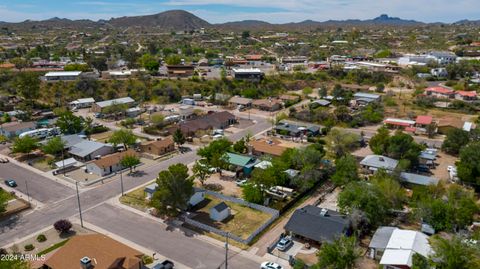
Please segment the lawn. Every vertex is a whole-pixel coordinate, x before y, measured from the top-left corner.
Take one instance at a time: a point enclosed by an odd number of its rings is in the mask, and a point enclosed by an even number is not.
[[[258,228],[272,216],[264,212],[235,203],[227,201],[224,202],[231,208],[232,216],[221,222],[216,222],[210,219],[209,214],[210,209],[222,201],[223,200],[210,195],[206,195],[205,200],[197,206],[196,211],[197,215],[194,218],[194,220],[204,223],[235,235],[241,238],[246,239]]]
[[[113,131],[106,131],[101,133],[93,134],[90,136],[92,140],[95,140],[99,142],[104,142],[109,140],[113,133]]]
[[[149,207],[148,205],[148,201],[145,199],[146,197],[143,186],[130,192],[125,194],[124,196],[120,197],[120,202],[124,204],[139,210],[144,211]]]
[[[14,195],[9,192],[6,191],[2,189],[0,189],[0,196],[5,196],[7,198],[7,202],[8,201],[12,200],[16,198]]]

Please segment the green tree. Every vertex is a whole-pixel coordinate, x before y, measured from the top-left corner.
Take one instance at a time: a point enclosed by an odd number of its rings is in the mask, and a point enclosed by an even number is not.
[[[63,134],[75,134],[79,133],[84,129],[83,120],[81,117],[76,116],[70,111],[62,111],[58,116],[58,120],[57,118],[56,124],[60,129]]]
[[[331,243],[323,243],[318,253],[318,257],[319,261],[316,268],[348,269],[354,268],[356,261],[360,256],[360,253],[356,245],[356,237],[347,237],[342,235],[342,236],[335,240]]]
[[[389,137],[390,139],[389,131],[386,127],[382,127],[378,129],[376,134],[370,139],[369,144],[370,148],[375,154],[379,155],[383,154],[387,151],[388,143]]]
[[[204,185],[206,178],[212,174],[211,168],[207,163],[205,159],[201,159],[201,160],[196,161],[193,167],[192,168],[193,177],[198,179],[203,187],[203,185]]]
[[[342,212],[346,213],[350,213],[357,209],[365,213],[366,216],[370,225],[374,225],[382,223],[386,217],[389,209],[389,204],[386,198],[379,188],[372,184],[365,182],[353,182],[345,186],[344,190],[340,194],[338,200],[338,205]]]
[[[461,129],[455,128],[448,131],[445,139],[442,145],[442,150],[447,153],[450,154],[455,155],[459,154],[460,150],[470,142],[470,138],[469,133]]]
[[[115,145],[117,145],[122,144],[125,150],[127,150],[129,145],[133,145],[135,144],[137,139],[136,137],[131,130],[121,129],[113,132],[112,136],[110,137],[109,142]]]
[[[158,59],[150,54],[145,54],[141,56],[139,60],[140,65],[150,72],[151,73],[157,73],[160,66]]]
[[[161,114],[155,114],[151,116],[150,121],[154,126],[158,127],[163,125],[164,123],[164,121],[165,117]]]
[[[412,268],[410,269],[430,269],[429,263],[427,258],[417,253],[415,253],[412,257]]]
[[[18,259],[0,259],[0,268],[5,269],[31,269],[27,261],[21,259],[21,257],[18,257]]]
[[[127,154],[129,155],[125,155],[120,161],[121,166],[124,167],[129,168],[131,173],[133,172],[133,168],[138,165],[140,164],[140,158],[133,154]]]
[[[384,170],[378,170],[374,175],[370,177],[370,182],[381,192],[388,202],[388,207],[391,209],[402,209],[404,204],[407,200],[406,193],[404,189],[393,175],[389,173]]]
[[[459,179],[463,182],[479,186],[480,182],[480,142],[475,142],[467,145],[460,150],[460,160],[457,166],[457,171]]]
[[[341,157],[347,154],[352,150],[356,148],[360,145],[360,141],[361,137],[359,135],[335,128],[331,130],[326,138],[327,142],[326,144],[329,150],[330,154],[336,159]]]
[[[232,146],[232,142],[224,138],[218,140],[212,141],[209,145],[199,149],[196,154],[206,159],[206,161],[211,167],[220,168],[225,168],[226,164],[225,153],[230,150]]]
[[[173,54],[171,55],[170,55],[166,58],[165,63],[166,61],[167,65],[179,65],[181,63],[181,59],[179,55]]]
[[[178,147],[181,147],[186,141],[186,139],[181,129],[177,129],[174,133],[173,135],[173,139],[175,143],[176,143]]]
[[[33,104],[34,100],[38,99],[40,95],[40,80],[38,74],[35,72],[21,72],[15,76],[14,85],[19,95],[28,100]]]
[[[239,140],[233,145],[233,151],[234,151],[241,154],[246,153],[248,149],[247,144],[244,138],[243,138]]]
[[[66,145],[66,143],[59,137],[55,137],[47,141],[47,143],[43,145],[42,150],[43,152],[47,154],[56,155],[62,152],[64,149]]]
[[[242,191],[243,199],[244,199],[249,202],[258,204],[262,204],[264,200],[264,190],[263,192],[262,186],[251,183],[249,183],[242,186]]]
[[[160,213],[174,216],[178,214],[180,210],[185,210],[188,206],[188,202],[190,198],[194,193],[193,184],[194,186],[193,180],[189,178],[187,166],[180,163],[178,164],[172,165],[166,170],[160,172],[157,180],[158,188],[154,193],[151,202],[152,206],[157,209]]]
[[[461,237],[455,236],[451,238],[443,238],[439,236],[434,236],[432,240],[432,246],[434,253],[431,258],[431,262],[435,265],[435,268],[442,269],[463,269],[480,268],[480,256],[478,250],[464,242]]]
[[[32,152],[34,150],[38,148],[38,140],[27,135],[21,138],[16,138],[13,143],[12,148],[12,152],[15,153],[21,153],[28,154]]]
[[[332,175],[331,180],[335,185],[340,186],[344,186],[351,182],[359,180],[358,171],[358,167],[356,158],[349,154],[339,158],[335,162],[336,166],[335,173]]]

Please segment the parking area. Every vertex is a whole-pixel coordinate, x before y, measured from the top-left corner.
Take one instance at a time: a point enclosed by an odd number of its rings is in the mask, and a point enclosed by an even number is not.
[[[308,265],[312,265],[318,262],[318,259],[316,253],[318,252],[318,248],[311,246],[307,245],[304,243],[294,238],[292,240],[293,243],[284,251],[282,251],[276,248],[273,250],[271,254],[284,260],[288,261],[291,256],[297,259],[301,259],[303,261]]]

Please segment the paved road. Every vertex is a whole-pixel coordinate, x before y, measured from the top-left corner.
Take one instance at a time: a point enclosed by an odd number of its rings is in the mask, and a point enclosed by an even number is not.
[[[179,263],[188,264],[192,263],[189,253],[196,253],[196,268],[215,268],[210,266],[219,261],[223,260],[224,254],[221,248],[208,244],[197,239],[187,238],[178,234],[170,238],[170,243],[160,246],[155,244],[151,245],[152,241],[146,241],[150,235],[144,233],[148,231],[153,232],[157,229],[161,229],[160,224],[145,220],[146,223],[137,222],[141,217],[121,209],[112,210],[104,203],[109,199],[119,195],[121,190],[119,176],[115,176],[110,182],[88,189],[82,190],[80,196],[82,209],[90,223],[122,236],[125,231],[116,229],[123,229],[128,230],[127,239],[140,245],[148,243],[145,247],[153,246],[158,252],[165,256],[174,255],[173,259],[178,258]],[[24,215],[18,215],[0,223],[0,245],[5,245],[37,232],[42,229],[51,225],[57,220],[74,216],[78,214],[77,198],[73,190],[49,179],[44,178],[13,164],[3,165],[1,174],[8,174],[19,181],[19,185],[25,184],[19,176],[23,174],[25,178],[35,178],[36,182],[29,183],[29,190],[32,196],[42,202],[48,201],[43,207]],[[144,184],[156,178],[159,172],[166,169],[173,164],[180,163],[189,164],[197,159],[196,149],[140,170],[142,174],[136,177],[123,175],[124,190],[128,190]],[[234,141],[240,139],[248,133],[257,134],[264,131],[270,127],[270,123],[263,119],[259,119],[258,123],[228,137]],[[232,258],[232,268],[258,268],[258,265],[245,258]],[[202,267],[201,261],[204,261],[207,267]],[[183,245],[187,246],[189,251],[184,250]],[[114,218],[118,215],[122,221]],[[18,190],[23,190],[20,185]],[[184,253],[181,257],[178,253]],[[145,230],[143,224],[147,225]],[[121,224],[123,220],[126,224]]]
[[[150,219],[109,204],[104,204],[87,212],[84,216],[85,221],[92,223],[99,227],[115,234],[120,235],[124,238],[149,249],[157,252],[171,259],[181,262],[188,267],[202,269],[213,269],[223,265],[225,253],[224,249],[220,247],[193,237],[188,231],[172,231],[167,225],[158,223]],[[237,253],[229,251],[229,268],[248,269],[259,268],[259,264],[244,257]]]
[[[28,192],[32,198],[42,203],[58,201],[74,194],[74,190],[62,184],[53,181],[41,175],[19,166],[12,163],[5,164],[0,164],[0,177],[2,179],[0,184],[3,184],[3,179],[14,179],[18,185],[15,189],[27,195],[26,186],[26,180],[28,183]]]

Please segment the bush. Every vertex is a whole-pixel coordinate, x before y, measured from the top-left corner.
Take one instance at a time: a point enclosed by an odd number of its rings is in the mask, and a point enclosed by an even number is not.
[[[25,251],[31,251],[35,249],[35,246],[33,244],[29,244],[24,246]]]
[[[147,265],[153,263],[153,259],[152,257],[147,255],[143,255],[142,257],[142,261],[144,265]]]
[[[58,221],[54,223],[54,229],[61,233],[68,233],[72,227],[71,221],[63,219],[62,220],[58,220]]]
[[[47,239],[45,235],[43,234],[41,234],[37,236],[36,240],[39,242],[45,242]]]

